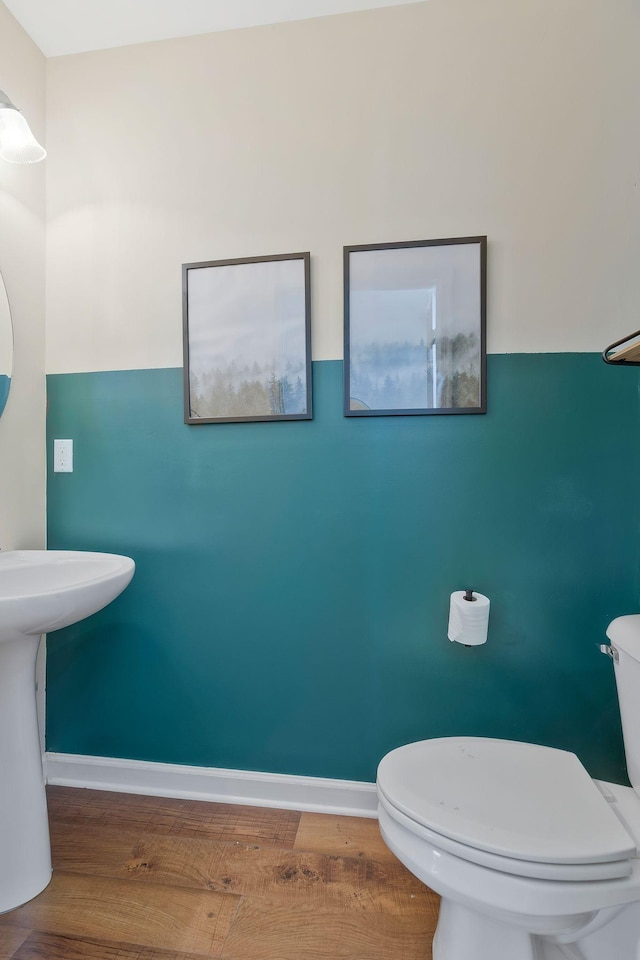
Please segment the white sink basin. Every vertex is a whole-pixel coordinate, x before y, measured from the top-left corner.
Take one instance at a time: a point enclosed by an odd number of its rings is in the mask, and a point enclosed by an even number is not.
[[[133,576],[135,565],[131,558],[103,553],[35,550],[0,552],[0,915],[33,898],[47,886],[51,876],[51,862],[47,812],[37,718],[34,678],[36,658],[41,634],[59,629],[81,620],[103,608],[123,591]]]
[[[18,632],[23,634],[36,635],[62,628],[83,619],[103,608],[123,591],[133,576],[135,564],[130,558],[112,554],[71,551],[28,550],[22,551],[0,552],[0,642]]]

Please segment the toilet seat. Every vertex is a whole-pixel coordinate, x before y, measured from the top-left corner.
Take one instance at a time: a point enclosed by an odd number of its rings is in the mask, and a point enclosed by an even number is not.
[[[604,862],[593,864],[550,864],[500,856],[454,841],[427,828],[408,817],[388,802],[383,795],[379,792],[379,818],[382,822],[382,810],[393,820],[419,838],[425,840],[434,847],[468,862],[523,878],[573,882],[623,879],[630,876],[633,870],[631,860]]]
[[[630,859],[636,856],[636,843],[574,754],[552,748],[510,741],[459,737],[423,741],[395,749],[380,761],[377,784],[380,804],[392,818],[433,845],[466,860],[504,872],[532,878],[583,881],[623,878],[631,875]]]

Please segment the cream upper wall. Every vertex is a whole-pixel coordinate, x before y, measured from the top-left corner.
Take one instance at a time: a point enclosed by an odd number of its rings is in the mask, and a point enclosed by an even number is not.
[[[44,251],[45,179],[44,164],[20,166],[0,161],[0,266],[9,298],[14,330],[14,362],[12,384],[6,408],[0,420],[0,549],[43,547],[45,542],[45,465],[44,290],[45,278]],[[0,87],[24,113],[38,138],[44,139],[45,117],[45,58],[0,1]]]
[[[424,3],[57,58],[48,61],[47,149],[48,205],[47,372],[174,366],[182,364],[180,266],[183,262],[311,250],[313,357],[322,360],[342,357],[342,246],[347,244],[487,234],[489,238],[488,351],[595,351],[639,326],[640,249],[638,185],[640,154],[640,27],[635,0],[430,0]]]

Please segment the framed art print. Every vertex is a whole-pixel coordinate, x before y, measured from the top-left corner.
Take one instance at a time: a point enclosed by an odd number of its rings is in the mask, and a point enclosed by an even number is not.
[[[486,261],[487,237],[476,237],[344,247],[345,362],[344,367],[344,416],[370,416],[486,413]]]
[[[226,422],[312,419],[310,335],[310,253],[300,253],[252,258],[183,264],[184,422],[191,424]]]

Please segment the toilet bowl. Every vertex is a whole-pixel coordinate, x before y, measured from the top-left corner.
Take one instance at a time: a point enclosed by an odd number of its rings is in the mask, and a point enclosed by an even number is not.
[[[532,744],[486,738],[456,737],[421,741],[393,749],[379,764],[377,780],[379,826],[386,844],[413,874],[442,897],[433,951],[434,960],[640,960],[640,797],[638,790],[640,762],[640,616],[618,618],[608,629],[618,688],[631,787],[592,780],[576,756],[566,751]]]

